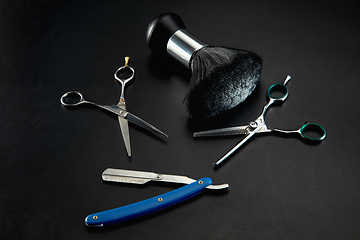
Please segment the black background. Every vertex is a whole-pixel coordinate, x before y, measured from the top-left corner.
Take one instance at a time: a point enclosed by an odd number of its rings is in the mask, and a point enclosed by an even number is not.
[[[360,239],[360,157],[358,129],[360,91],[359,70],[360,38],[359,1],[268,1],[262,0],[230,1],[144,1],[44,1],[6,0],[0,2],[0,96],[1,108],[0,213],[0,239]],[[148,47],[145,39],[147,26],[156,16],[166,12],[175,12],[183,18],[188,30],[208,44],[252,50],[263,57],[262,77],[257,89],[244,104],[210,121],[196,122],[187,119],[182,101],[188,90],[189,70],[168,57],[160,57],[153,54]],[[212,177],[214,184],[229,183],[230,189],[226,192],[205,192],[180,204],[157,213],[104,229],[88,229],[83,220],[89,214],[129,204],[176,189],[179,185],[154,183],[143,186],[105,183],[101,179],[101,173],[108,167],[184,175],[194,178]],[[306,121],[320,123],[327,131],[327,138],[320,145],[308,145],[299,138],[275,135],[257,136],[253,138],[217,170],[211,165],[240,140],[240,136],[208,139],[192,139],[193,131],[247,124],[258,116],[266,101],[266,90],[273,83],[282,83],[288,73],[292,78],[288,84],[289,96],[284,105],[270,108],[265,118],[269,126],[285,129],[297,129]],[[86,99],[103,104],[117,104],[121,86],[112,78],[116,69],[124,64],[124,56],[130,56],[130,65],[136,70],[136,79],[126,88],[127,109],[170,135],[168,139],[156,136],[130,124],[132,159],[127,157],[116,116],[92,107],[64,108],[59,101],[62,94],[70,90],[80,90]]]

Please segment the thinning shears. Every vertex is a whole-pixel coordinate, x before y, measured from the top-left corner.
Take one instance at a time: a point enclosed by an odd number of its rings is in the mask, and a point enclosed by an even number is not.
[[[289,131],[273,128],[271,128],[266,125],[264,117],[267,110],[272,104],[277,102],[282,103],[287,99],[288,95],[288,90],[286,86],[287,82],[292,78],[288,75],[285,80],[283,84],[274,84],[268,88],[267,93],[269,99],[268,103],[264,106],[261,114],[255,121],[251,122],[247,125],[234,127],[225,128],[210,130],[198,132],[193,133],[193,137],[203,137],[222,136],[226,136],[244,134],[246,135],[241,141],[226,154],[216,162],[213,164],[217,166],[225,160],[248,140],[257,133],[267,133],[271,132],[288,133],[298,134],[305,139],[314,142],[319,142],[323,140],[326,136],[326,132],[324,128],[320,125],[315,123],[305,123],[300,129]],[[281,93],[281,96],[275,95]],[[316,136],[312,136],[315,132]]]

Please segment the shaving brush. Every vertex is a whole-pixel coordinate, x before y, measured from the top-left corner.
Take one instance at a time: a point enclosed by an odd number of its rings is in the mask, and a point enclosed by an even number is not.
[[[190,33],[186,28],[184,23],[180,17],[173,13],[167,13],[159,16],[150,23],[147,32],[147,41],[150,48],[153,52],[160,53],[167,53],[191,70],[191,77],[189,85],[189,90],[184,100],[189,118],[196,119],[204,119],[212,117],[232,108],[240,104],[253,92],[259,81],[261,72],[262,60],[259,56],[252,52],[243,50],[224,47],[210,46],[205,43]]]

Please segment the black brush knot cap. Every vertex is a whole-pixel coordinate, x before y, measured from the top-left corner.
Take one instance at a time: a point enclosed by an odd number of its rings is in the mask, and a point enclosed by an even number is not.
[[[243,50],[221,47],[206,46],[195,52],[191,61],[191,67],[192,73],[189,87],[189,91],[184,100],[189,117],[193,119],[204,119],[212,117],[236,106],[244,101],[253,91],[257,85],[261,74],[262,60],[259,56],[252,52]]]
[[[167,43],[170,38],[177,30],[182,29],[186,29],[185,25],[181,18],[177,14],[173,13],[167,13],[160,15],[153,20],[149,25],[147,31],[147,40],[149,48],[154,52],[162,53],[166,53],[167,49]]]

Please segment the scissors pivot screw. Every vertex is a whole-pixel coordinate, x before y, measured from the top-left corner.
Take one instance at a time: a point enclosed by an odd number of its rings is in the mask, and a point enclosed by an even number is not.
[[[255,129],[256,128],[258,127],[258,123],[256,122],[250,122],[249,125],[250,127]]]

